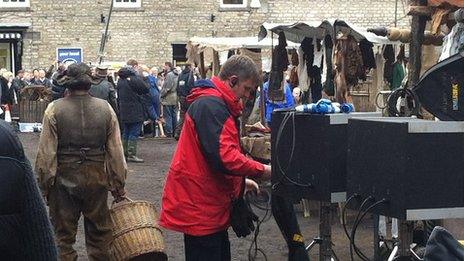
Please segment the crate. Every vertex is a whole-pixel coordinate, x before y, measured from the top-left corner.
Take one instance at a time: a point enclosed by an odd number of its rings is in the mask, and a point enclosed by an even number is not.
[[[48,101],[37,101],[21,100],[19,106],[19,114],[20,122],[25,123],[33,123],[38,122],[38,123],[42,122],[45,110],[47,107],[49,103]]]

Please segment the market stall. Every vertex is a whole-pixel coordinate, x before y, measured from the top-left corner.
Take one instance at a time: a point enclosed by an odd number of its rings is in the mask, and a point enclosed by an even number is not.
[[[393,76],[384,77],[384,68],[390,69],[395,62],[395,55],[402,49],[392,47],[401,45],[401,41],[391,41],[387,37],[374,34],[366,29],[352,24],[346,21],[333,19],[320,22],[303,22],[280,24],[264,23],[261,27],[259,35],[260,40],[268,36],[268,32],[282,36],[291,41],[301,43],[298,55],[299,65],[292,64],[299,77],[298,87],[305,93],[304,102],[317,101],[319,97],[316,92],[323,89],[323,96],[334,97],[337,101],[344,102],[348,100],[353,102],[358,111],[375,111],[375,97],[378,92],[387,88],[384,83],[385,78],[389,78]]]
[[[274,40],[269,37],[261,41],[256,37],[191,37],[187,45],[187,58],[189,63],[196,64],[199,68],[203,78],[206,78],[209,69],[210,71],[208,76],[217,75],[221,64],[231,55],[236,53],[245,54],[254,60],[258,67],[265,71],[269,69],[270,59],[265,50],[270,50],[277,40]],[[288,48],[298,48],[299,44],[290,42]],[[207,67],[211,64],[211,68]]]

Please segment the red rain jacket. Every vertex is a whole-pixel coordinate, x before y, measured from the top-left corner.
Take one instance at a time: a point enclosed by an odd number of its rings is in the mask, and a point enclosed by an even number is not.
[[[241,115],[242,105],[230,88],[215,77],[211,80],[203,80],[197,81],[188,100],[191,104],[185,116],[185,120],[177,148],[170,167],[163,193],[160,223],[163,227],[190,235],[197,236],[203,236],[226,230],[230,224],[230,213],[232,200],[238,197],[244,188],[244,176],[260,176],[264,170],[264,165],[248,158],[242,153],[240,146],[238,123],[237,118]]]

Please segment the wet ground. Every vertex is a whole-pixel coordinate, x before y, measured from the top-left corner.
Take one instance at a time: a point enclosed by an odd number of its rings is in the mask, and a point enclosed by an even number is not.
[[[170,164],[171,158],[177,143],[171,139],[161,139],[147,138],[139,141],[139,156],[146,161],[141,164],[129,164],[129,172],[126,189],[130,198],[136,200],[146,200],[154,203],[159,211],[161,197],[166,173]],[[273,261],[287,260],[287,248],[273,217],[261,226],[258,242],[260,248],[266,253],[268,260]],[[334,216],[332,229],[333,247],[340,260],[349,260],[349,244],[338,218]],[[181,234],[170,231],[164,231],[166,250],[170,260],[184,260],[183,238]],[[357,244],[368,256],[372,255],[373,241],[372,220],[369,218],[360,225],[357,234]],[[245,239],[238,239],[231,229],[229,233],[231,241],[232,260],[248,260],[248,252],[251,242],[251,236]],[[316,212],[309,218],[303,218],[301,207],[297,206],[299,220],[302,231],[307,243],[318,234],[319,219]],[[27,155],[33,164],[37,152],[38,134],[20,134],[20,138],[23,143]],[[82,222],[79,229],[76,247],[79,254],[79,260],[87,260],[86,256]],[[318,260],[319,248],[315,247],[311,252],[311,260]],[[261,211],[257,211],[260,216],[265,214]],[[262,257],[256,260],[264,260]]]

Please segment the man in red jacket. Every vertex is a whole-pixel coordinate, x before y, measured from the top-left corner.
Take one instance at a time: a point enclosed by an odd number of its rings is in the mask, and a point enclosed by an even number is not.
[[[227,230],[230,225],[230,220],[232,201],[241,197],[245,189],[257,188],[256,182],[244,178],[249,177],[264,179],[270,179],[271,173],[271,167],[260,163],[246,157],[241,150],[239,138],[238,119],[242,110],[241,98],[249,97],[258,84],[259,72],[253,61],[249,57],[234,55],[222,67],[218,77],[214,77],[210,80],[201,80],[196,82],[191,94],[187,98],[190,106],[186,114],[184,124],[176,151],[173,158],[166,182],[163,195],[160,223],[165,228],[184,233],[184,240],[186,261],[215,261],[230,260],[230,246]]]

